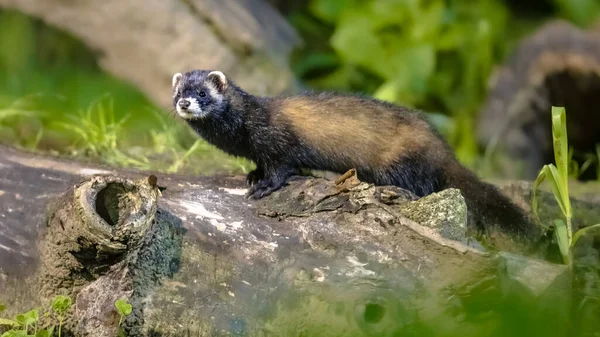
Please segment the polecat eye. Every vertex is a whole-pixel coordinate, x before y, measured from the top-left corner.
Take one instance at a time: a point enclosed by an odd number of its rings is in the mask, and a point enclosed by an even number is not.
[[[198,93],[200,97],[205,97],[206,95],[207,94],[203,91],[201,91]]]

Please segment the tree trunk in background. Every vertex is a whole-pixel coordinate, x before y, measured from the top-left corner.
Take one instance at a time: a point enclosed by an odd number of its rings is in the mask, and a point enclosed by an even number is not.
[[[0,7],[12,8],[41,19],[51,25],[71,33],[97,52],[100,65],[108,72],[136,86],[152,100],[163,107],[171,104],[171,78],[174,73],[197,68],[221,70],[245,89],[255,94],[272,94],[295,89],[295,81],[289,67],[287,58],[292,49],[301,42],[295,31],[276,10],[262,0],[229,0],[225,1],[209,0],[105,0],[101,1],[87,0],[74,1],[52,0],[0,0]]]

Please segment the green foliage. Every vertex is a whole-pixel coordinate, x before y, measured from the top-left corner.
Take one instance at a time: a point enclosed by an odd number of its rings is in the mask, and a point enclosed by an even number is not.
[[[552,192],[563,214],[564,219],[554,219],[554,228],[555,234],[561,254],[565,263],[571,265],[572,261],[571,250],[579,238],[588,231],[593,229],[600,228],[600,224],[598,224],[580,229],[574,236],[571,223],[572,215],[572,210],[570,202],[568,186],[569,170],[568,162],[570,157],[568,149],[568,143],[565,110],[564,108],[556,107],[552,107],[552,125],[553,145],[556,165],[552,164],[545,165],[540,172],[533,186],[532,203],[532,210],[537,217],[537,191],[545,179],[550,179]]]
[[[114,103],[110,96],[104,96],[107,98],[105,102],[101,99],[76,115],[68,115],[67,117],[70,122],[58,122],[57,124],[69,132],[72,132],[77,138],[77,143],[75,148],[83,150],[87,156],[100,157],[108,158],[114,164],[119,164],[125,166],[130,166],[134,165],[143,168],[148,168],[148,161],[143,158],[134,158],[123,153],[117,146],[121,134],[125,133],[124,125],[129,117],[128,114],[119,120],[115,120]]]
[[[186,125],[180,124],[162,112],[149,107],[144,110],[146,122],[135,121],[132,114],[119,113],[113,95],[105,94],[91,102],[87,107],[75,113],[63,113],[60,120],[44,120],[52,113],[34,108],[43,95],[32,95],[15,100],[0,109],[0,141],[2,137],[2,125],[9,126],[27,118],[26,124],[37,119],[42,126],[31,133],[21,141],[21,145],[33,149],[38,149],[40,145],[57,135],[61,138],[62,145],[59,152],[77,156],[96,158],[113,165],[171,172],[197,167],[201,170],[227,170],[248,172],[252,164],[246,160],[228,157],[193,133]],[[132,124],[138,125],[150,130],[132,130]],[[193,158],[192,154],[201,154],[200,158]],[[11,130],[18,129],[12,126]],[[151,126],[145,127],[144,123]]]
[[[39,313],[39,309],[33,309],[25,313],[17,315],[14,320],[0,319],[0,325],[4,325],[12,327],[12,329],[3,333],[1,337],[11,337],[15,336],[32,337],[49,337],[52,333],[52,329],[38,329]]]
[[[72,304],[71,298],[66,296],[61,295],[57,295],[53,300],[51,304],[53,310],[60,316],[64,316]]]
[[[40,309],[36,308],[24,313],[18,314],[15,316],[14,320],[2,318],[0,318],[0,326],[7,326],[11,328],[0,336],[1,337],[49,337],[53,336],[55,326],[52,326],[42,329],[38,326],[40,317]],[[61,328],[65,313],[71,307],[71,300],[69,297],[58,295],[53,300],[50,307],[58,314],[59,320],[59,327],[58,336],[61,337]],[[0,305],[0,313],[6,308],[4,305]],[[49,311],[44,314],[45,318],[49,316]]]
[[[39,319],[39,310],[37,309],[33,309],[25,313],[17,315],[15,320],[22,326],[24,326],[24,328],[27,332],[28,327],[31,326],[35,325]]]
[[[61,295],[57,295],[53,300],[51,304],[52,310],[57,314],[59,322],[58,337],[61,337],[62,330],[62,326],[65,316],[66,312],[71,308],[72,302],[71,298],[66,296]]]
[[[447,109],[456,110],[462,107],[474,108],[481,98],[486,81],[498,50],[502,49],[502,38],[506,23],[506,10],[500,2],[488,0],[475,2],[417,1],[382,0],[378,1],[344,1],[313,0],[310,5],[314,14],[329,23],[336,25],[330,43],[343,64],[338,71],[345,72],[348,67],[359,67],[376,76],[381,83],[374,94],[380,98],[412,106],[425,104],[428,99],[439,100]]]
[[[584,27],[593,24],[598,17],[600,12],[600,2],[597,0],[579,0],[575,1],[571,0],[553,0],[553,3],[558,7],[560,15],[564,18],[576,23],[577,24]]]
[[[1,318],[0,319],[0,326],[8,326],[12,327],[13,326],[17,326],[19,323],[17,321],[9,319]]]
[[[120,316],[119,327],[122,323],[122,321],[124,317],[129,315],[132,311],[132,305],[128,303],[126,299],[119,299],[115,301],[115,306]]]

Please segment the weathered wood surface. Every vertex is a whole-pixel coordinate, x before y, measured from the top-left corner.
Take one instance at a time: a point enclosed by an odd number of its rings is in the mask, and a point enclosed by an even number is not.
[[[306,314],[315,320],[324,315],[341,320],[349,335],[358,336],[382,329],[411,329],[410,323],[395,321],[400,309],[409,315],[417,310],[428,319],[445,317],[447,305],[456,311],[460,304],[447,301],[448,296],[471,296],[481,282],[501,293],[507,290],[506,279],[518,282],[526,292],[519,295],[534,298],[558,292],[568,296],[569,287],[555,280],[566,271],[562,267],[506,254],[496,256],[451,239],[463,229],[465,210],[461,195],[450,189],[441,193],[459,202],[449,206],[444,214],[456,224],[449,232],[446,221],[427,227],[409,220],[396,210],[411,198],[398,188],[374,187],[351,178],[339,185],[323,179],[300,178],[281,191],[262,201],[250,201],[244,198],[245,187],[244,177],[193,177],[155,173],[165,190],[154,200],[148,172],[106,168],[0,148],[0,290],[0,302],[7,304],[10,314],[44,304],[55,294],[67,294],[74,297],[76,303],[68,326],[80,336],[114,336],[118,319],[112,305],[118,297],[127,298],[134,306],[134,313],[124,322],[130,336],[155,335],[166,336],[232,334],[259,336],[269,329],[293,331],[311,323],[293,317]],[[134,185],[116,194],[119,198],[109,199],[110,192],[102,193],[108,183],[118,186]],[[119,215],[103,223],[100,218],[107,219],[106,204],[119,204]],[[384,311],[375,321],[368,321],[366,312],[375,306]],[[135,226],[131,219],[146,219]],[[322,312],[314,312],[314,300]],[[432,199],[439,204],[439,194]]]
[[[587,159],[582,156],[584,152],[595,154],[596,144],[600,143],[600,115],[597,111],[600,101],[600,30],[596,29],[584,30],[564,21],[557,20],[549,22],[522,40],[506,62],[500,66],[490,80],[488,96],[480,111],[477,132],[478,142],[492,150],[498,150],[507,156],[501,163],[507,175],[513,179],[519,175],[523,179],[534,180],[543,165],[553,162],[554,158],[552,143],[551,120],[551,106],[561,106],[566,108],[567,130],[570,145],[576,150],[574,159],[578,160],[580,165]],[[595,164],[582,175],[587,178],[595,178]],[[521,161],[523,167],[515,165],[515,161]]]
[[[174,73],[196,68],[217,69],[225,72],[246,89],[256,94],[271,94],[293,89],[295,84],[287,59],[291,50],[301,42],[295,31],[278,12],[263,0],[229,0],[225,1],[207,0],[130,0],[126,1],[116,0],[95,1],[91,0],[68,1],[56,0],[0,0],[0,7],[16,9],[70,33],[80,39],[98,55],[100,66],[115,76],[135,85],[151,99],[162,106],[170,106],[171,78]]]

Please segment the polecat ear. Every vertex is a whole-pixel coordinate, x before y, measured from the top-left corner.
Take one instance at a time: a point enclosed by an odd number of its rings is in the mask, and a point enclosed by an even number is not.
[[[174,89],[181,79],[182,79],[183,75],[180,73],[175,73],[172,78],[172,88]]]
[[[207,76],[208,81],[213,84],[214,84],[218,91],[222,91],[226,89],[227,87],[227,79],[225,75],[220,71],[211,71]]]

